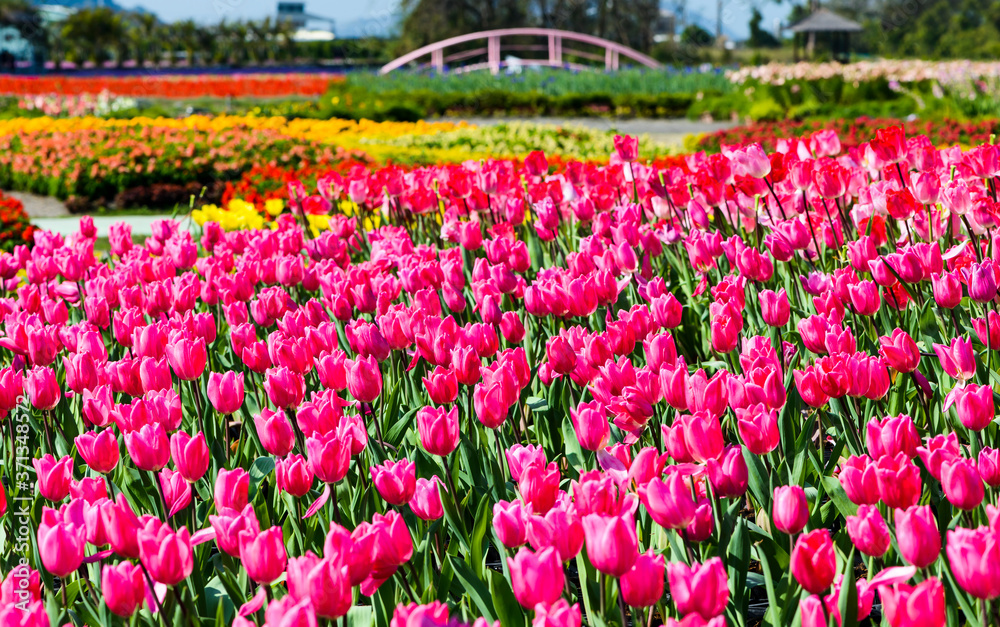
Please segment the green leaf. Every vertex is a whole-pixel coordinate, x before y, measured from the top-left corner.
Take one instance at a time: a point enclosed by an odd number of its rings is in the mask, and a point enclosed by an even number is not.
[[[855,581],[854,564],[854,549],[852,548],[851,552],[846,562],[845,571],[842,582],[842,586],[838,602],[841,619],[841,627],[857,627],[858,622],[857,617],[858,604],[857,597],[857,589]]]
[[[857,514],[857,506],[850,501],[837,478],[826,476],[822,478],[822,485],[826,493],[829,495],[838,511],[845,517],[852,516]]]
[[[752,453],[745,447],[742,448],[743,456],[748,469],[749,486],[760,507],[765,510],[769,510],[771,497],[770,483],[767,475],[767,471],[760,458]]]
[[[452,560],[450,555],[447,559],[451,562],[456,576],[473,602],[490,624],[496,620],[496,613],[489,590],[482,580],[478,579],[466,563],[460,560]]]
[[[575,473],[580,469],[586,468],[583,450],[579,443],[570,417],[566,415],[563,420],[562,427],[566,458],[569,463],[571,471]]]
[[[472,533],[471,541],[471,550],[472,566],[477,577],[482,578],[484,565],[484,540],[487,531],[491,524],[492,518],[492,513],[490,499],[488,495],[484,495],[481,500],[477,509],[476,520]]]
[[[252,484],[258,484],[273,472],[275,468],[275,462],[273,457],[267,456],[263,456],[256,459],[251,466],[248,473]]]
[[[548,410],[549,406],[547,400],[541,397],[529,396],[525,402],[526,406],[534,412],[543,412]]]
[[[502,573],[490,570],[489,573],[490,589],[499,619],[502,625],[506,627],[517,627],[525,625],[527,621],[527,617],[514,595],[510,585]]]
[[[373,610],[372,606],[363,606],[359,605],[351,608],[346,616],[346,627],[371,627],[374,621]]]
[[[229,595],[224,584],[217,575],[207,582],[205,589],[205,596],[208,607],[212,615],[216,615],[220,606],[223,608],[226,623],[229,624],[235,616],[236,608],[233,600]]]

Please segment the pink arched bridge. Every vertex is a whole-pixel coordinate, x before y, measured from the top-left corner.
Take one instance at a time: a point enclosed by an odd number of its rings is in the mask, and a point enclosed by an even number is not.
[[[505,64],[501,57],[501,38],[533,36],[547,38],[547,44],[531,44],[515,43],[502,47],[509,51],[548,51],[548,58],[519,58],[517,64],[578,69],[592,69],[588,65],[563,62],[563,54],[579,58],[601,61],[602,56],[598,53],[564,47],[564,41],[584,44],[603,49],[603,59],[606,70],[618,70],[620,58],[624,57],[644,66],[656,69],[663,67],[656,60],[624,45],[598,37],[569,31],[540,28],[512,28],[485,31],[449,38],[423,47],[397,58],[380,69],[379,74],[386,74],[429,55],[431,68],[441,72],[446,65],[486,55],[487,61],[462,66],[457,71],[468,71],[488,69],[496,75]],[[484,39],[487,46],[455,51],[451,54],[446,54],[447,48]]]

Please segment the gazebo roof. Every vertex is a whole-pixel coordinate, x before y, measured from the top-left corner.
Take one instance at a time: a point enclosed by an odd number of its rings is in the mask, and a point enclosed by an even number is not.
[[[790,27],[789,30],[796,33],[821,32],[858,32],[864,30],[860,24],[824,8],[820,8],[796,24]]]

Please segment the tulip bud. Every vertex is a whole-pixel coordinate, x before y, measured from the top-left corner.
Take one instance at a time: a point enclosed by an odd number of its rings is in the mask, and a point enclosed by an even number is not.
[[[882,557],[891,545],[891,537],[889,529],[877,507],[873,505],[860,505],[858,509],[857,515],[846,517],[846,526],[849,536],[854,544],[862,554],[875,557]]]
[[[935,562],[941,550],[941,540],[934,514],[929,506],[918,506],[914,505],[904,510],[896,508],[894,518],[897,543],[900,553],[906,561],[918,568],[925,568]]]
[[[804,490],[798,485],[792,486],[780,486],[775,488],[773,502],[773,517],[775,526],[779,531],[791,535],[797,534],[808,524],[809,512],[808,502]]]

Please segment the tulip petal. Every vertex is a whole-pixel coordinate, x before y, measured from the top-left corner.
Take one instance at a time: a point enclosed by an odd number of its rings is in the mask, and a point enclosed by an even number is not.
[[[302,518],[305,519],[309,518],[322,508],[328,500],[331,494],[330,486],[327,484],[321,494],[309,508]]]
[[[915,566],[898,566],[884,569],[880,572],[868,583],[869,587],[883,585],[890,586],[898,583],[902,583],[912,578],[916,572]]]
[[[619,485],[624,484],[628,478],[628,471],[620,460],[605,449],[597,450],[597,458],[600,465],[614,480]]]
[[[108,549],[85,557],[83,561],[84,564],[89,564],[93,563],[98,562],[114,554],[114,550]]]
[[[208,527],[193,534],[191,538],[191,545],[195,546],[214,540],[216,537],[216,530],[212,527]]]
[[[261,609],[266,599],[266,594],[264,586],[260,586],[253,598],[245,603],[239,608],[238,615],[242,617],[245,617],[255,613]]]

